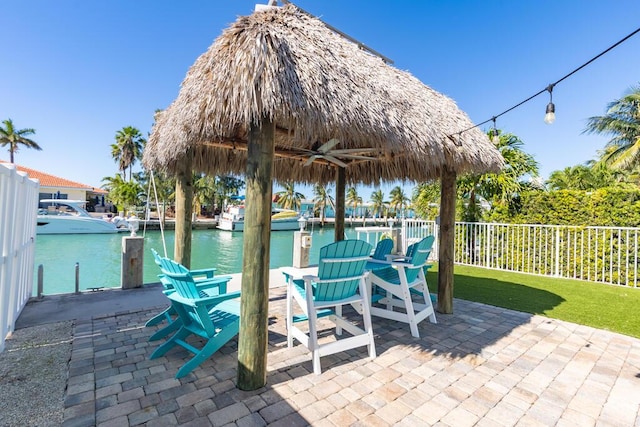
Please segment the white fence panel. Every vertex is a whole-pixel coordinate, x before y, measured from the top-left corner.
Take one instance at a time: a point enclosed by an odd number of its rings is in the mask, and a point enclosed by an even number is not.
[[[406,248],[410,245],[430,235],[435,235],[435,241],[429,258],[433,260],[438,258],[439,244],[439,228],[435,221],[431,221],[416,219],[405,219],[402,223],[402,234],[403,248]]]
[[[25,173],[17,172],[14,165],[8,164],[0,164],[0,317],[0,352],[4,350],[6,336],[13,331],[18,317],[31,295],[33,286],[33,272],[37,211],[39,188],[38,180],[29,179]]]
[[[538,275],[568,278],[625,286],[638,287],[639,282],[638,271],[640,263],[640,228],[618,227],[572,226],[520,224],[457,222],[454,231],[454,249],[455,263],[460,264]],[[431,256],[432,261],[438,258],[439,228],[434,221],[407,219],[402,222],[403,248],[430,234],[437,236]]]
[[[638,244],[640,228],[620,227],[606,227],[484,223],[472,223],[458,222],[455,229],[455,263],[532,274],[585,280],[604,283],[638,287]]]

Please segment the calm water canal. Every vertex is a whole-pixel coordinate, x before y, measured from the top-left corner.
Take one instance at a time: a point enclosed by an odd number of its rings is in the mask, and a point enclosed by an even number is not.
[[[80,290],[96,287],[120,287],[122,237],[126,234],[104,235],[95,235],[38,235],[36,240],[34,286],[34,295],[37,295],[37,269],[40,264],[44,266],[44,294],[73,293],[75,288],[75,264],[79,263]],[[217,267],[217,274],[241,273],[242,264],[243,234],[219,230],[194,230],[192,237],[192,268]],[[278,231],[271,234],[271,248],[270,267],[275,268],[292,264],[293,238],[293,231]],[[145,235],[144,272],[144,283],[157,282],[158,267],[154,263],[150,249],[154,248],[162,255],[164,251],[160,231],[147,231]],[[312,246],[310,254],[310,262],[317,262],[319,248],[334,241],[334,228],[312,229]],[[165,231],[165,239],[169,257],[173,257],[174,231]],[[356,233],[347,227],[346,232],[347,238],[356,238]]]

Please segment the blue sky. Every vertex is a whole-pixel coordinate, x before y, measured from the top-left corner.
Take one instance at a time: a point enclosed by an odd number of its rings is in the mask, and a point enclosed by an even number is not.
[[[35,128],[34,138],[44,151],[22,149],[15,155],[18,164],[98,187],[103,177],[115,175],[118,167],[109,154],[115,133],[124,126],[135,126],[146,135],[150,131],[155,110],[167,107],[177,95],[181,81],[194,61],[237,16],[250,14],[256,4],[267,0],[201,1],[138,0],[134,1],[24,0],[4,3],[0,38],[6,47],[0,66],[0,120],[11,118],[17,128]],[[476,124],[493,117],[554,82],[639,27],[640,4],[637,0],[597,1],[593,0],[485,1],[375,1],[299,0],[294,3],[393,60],[396,67],[411,72],[424,83],[454,99]],[[549,95],[544,94],[498,119],[497,126],[520,137],[539,163],[541,176],[546,179],[550,172],[591,160],[607,141],[605,137],[582,134],[587,117],[604,114],[606,104],[622,96],[631,86],[640,84],[640,33],[555,87],[553,92],[557,119],[552,126],[542,122]],[[360,193],[367,201],[371,188],[362,188]],[[9,154],[3,149],[0,159],[8,160]],[[389,184],[381,188],[388,194]]]

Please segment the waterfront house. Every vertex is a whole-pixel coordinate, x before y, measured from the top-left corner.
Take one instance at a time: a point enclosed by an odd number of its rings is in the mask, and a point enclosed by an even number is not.
[[[109,206],[106,201],[107,191],[85,184],[77,182],[53,175],[27,167],[15,164],[17,171],[27,173],[30,178],[39,180],[40,185],[39,200],[56,198],[61,199],[87,200],[89,209],[98,212],[106,212]],[[9,163],[0,159],[0,163]]]

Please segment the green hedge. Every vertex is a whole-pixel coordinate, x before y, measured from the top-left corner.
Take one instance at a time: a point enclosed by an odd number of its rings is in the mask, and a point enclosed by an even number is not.
[[[548,192],[536,191],[524,192],[509,205],[497,205],[486,215],[485,220],[489,222],[495,222],[564,225],[595,226],[640,227],[640,188],[620,187],[603,188],[590,192],[578,190],[561,190]]]

